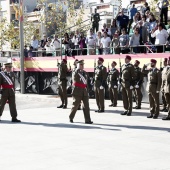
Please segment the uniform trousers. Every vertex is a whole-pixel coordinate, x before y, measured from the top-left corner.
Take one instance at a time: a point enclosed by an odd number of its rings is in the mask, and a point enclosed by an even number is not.
[[[165,93],[165,97],[167,105],[168,110],[168,114],[170,117],[170,93]]]
[[[125,88],[123,85],[122,88],[122,96],[124,108],[128,113],[132,113],[132,90],[129,88]]]
[[[15,95],[3,95],[3,93],[0,101],[0,117],[1,117],[4,110],[4,107],[7,101],[8,101],[9,105],[10,113],[12,118],[15,119],[17,118],[17,113],[15,99]]]
[[[59,88],[59,95],[62,102],[62,106],[63,105],[67,106],[67,82],[68,81],[64,80],[60,82],[59,85],[58,90]]]
[[[136,103],[136,105],[137,107],[141,107],[142,98],[143,96],[141,90],[141,86],[138,88],[134,88],[134,90],[133,90]]]
[[[110,87],[109,89],[109,93],[110,99],[113,105],[116,106],[117,106],[118,93],[117,88],[114,88]]]
[[[159,116],[159,93],[156,93],[156,91],[152,92],[149,92],[149,96],[150,110],[151,115]]]
[[[104,110],[105,108],[104,103],[105,93],[104,89],[100,89],[100,87],[95,87],[95,94],[97,105],[99,110]]]
[[[71,110],[71,112],[69,117],[72,121],[73,120],[77,111],[79,106],[80,106],[81,100],[83,104],[82,108],[83,106],[84,119],[85,117],[85,122],[89,122],[91,121],[90,114],[89,101],[89,97],[87,96],[77,96],[73,95],[73,106]]]

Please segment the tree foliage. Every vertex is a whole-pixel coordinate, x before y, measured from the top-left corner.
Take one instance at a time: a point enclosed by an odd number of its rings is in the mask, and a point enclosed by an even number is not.
[[[81,24],[83,20],[84,10],[83,6],[81,6],[81,3],[77,0],[70,0],[66,1],[58,0],[59,1],[55,4],[56,3],[48,3],[48,0],[38,0],[38,4],[43,7],[44,15],[42,15],[41,20],[45,25],[47,35],[49,35],[57,33],[59,34],[59,36],[64,34],[64,32],[68,32],[69,28],[72,26],[78,25],[76,27],[76,28],[83,27],[83,25]]]

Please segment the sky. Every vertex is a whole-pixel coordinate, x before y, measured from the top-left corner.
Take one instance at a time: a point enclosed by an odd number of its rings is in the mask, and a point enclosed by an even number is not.
[[[125,8],[130,4],[130,0],[122,0],[122,7]]]

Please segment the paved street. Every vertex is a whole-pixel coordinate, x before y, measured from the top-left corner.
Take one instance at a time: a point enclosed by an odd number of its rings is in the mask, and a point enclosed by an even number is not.
[[[90,100],[91,112],[91,116],[94,123],[93,125],[85,125],[82,110],[77,112],[74,124],[70,124],[68,117],[70,111],[72,99],[69,97],[69,102],[68,109],[64,110],[55,108],[60,104],[59,98],[53,96],[23,95],[17,94],[17,105],[19,117],[18,118],[22,120],[22,124],[15,124],[10,122],[11,118],[8,110],[8,106],[7,104],[0,124],[0,170],[84,170],[170,170],[170,121],[165,122],[160,119],[155,120],[145,118],[149,113],[148,104],[143,104],[143,109],[139,111],[134,110],[133,116],[129,117],[120,115],[122,108],[122,102],[120,101],[117,108],[109,108],[110,101],[106,100],[106,113],[94,113],[96,106],[94,98]]]

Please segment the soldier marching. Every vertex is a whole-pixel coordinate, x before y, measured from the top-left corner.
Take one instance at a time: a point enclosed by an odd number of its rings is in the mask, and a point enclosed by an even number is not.
[[[118,95],[119,87],[121,87],[124,111],[121,115],[132,116],[132,109],[141,109],[142,99],[142,94],[141,90],[143,83],[144,77],[147,77],[148,80],[146,89],[148,93],[149,102],[150,106],[150,114],[147,118],[157,119],[160,115],[160,111],[168,112],[166,116],[161,119],[164,120],[170,120],[170,57],[164,59],[164,65],[163,69],[157,69],[157,62],[155,59],[151,59],[149,63],[144,65],[142,69],[139,66],[141,61],[137,60],[131,65],[131,56],[127,55],[125,58],[125,63],[120,67],[120,71],[116,68],[117,64],[114,60],[111,64],[111,69],[107,71],[106,67],[103,65],[104,59],[100,57],[98,58],[97,65],[94,69],[94,90],[95,94],[96,102],[98,109],[94,112],[101,113],[105,112],[105,93],[108,88],[111,103],[109,107],[117,107]],[[72,70],[72,91],[73,103],[69,118],[70,122],[73,123],[74,121],[75,115],[80,106],[81,101],[85,120],[85,123],[89,124],[93,123],[90,116],[89,95],[88,85],[89,77],[87,73],[84,69],[84,60],[74,60],[74,67]],[[14,74],[12,71],[12,64],[6,62],[4,71],[0,72],[1,99],[0,102],[0,117],[1,117],[6,103],[9,103],[10,111],[12,119],[12,122],[22,122],[17,119],[17,113],[15,99]],[[69,71],[67,67],[67,60],[63,59],[61,63],[62,64],[58,64],[58,77],[59,95],[62,103],[58,108],[67,109],[67,74]],[[162,95],[163,105],[163,110],[160,110],[160,91]],[[133,107],[132,108],[133,102],[133,95],[137,106]]]

